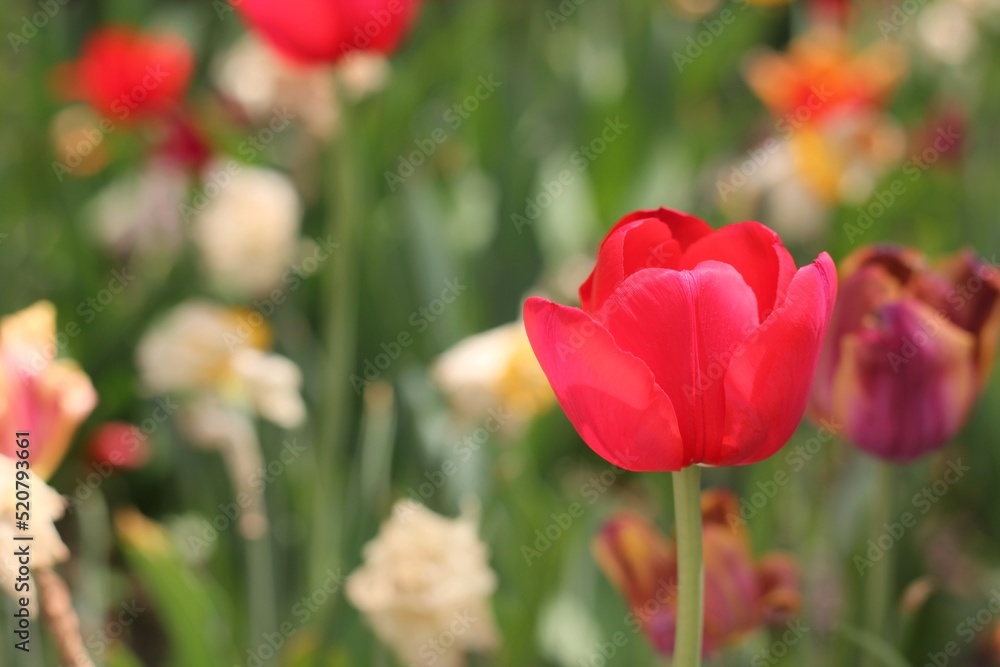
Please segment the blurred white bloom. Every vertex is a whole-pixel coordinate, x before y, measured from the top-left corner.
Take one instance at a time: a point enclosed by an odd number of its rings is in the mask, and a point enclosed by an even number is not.
[[[230,405],[258,414],[286,428],[298,426],[305,417],[305,409],[299,391],[302,381],[301,373],[294,363],[282,356],[263,352],[270,345],[270,332],[260,313],[225,308],[204,300],[191,300],[177,306],[159,323],[145,334],[138,347],[137,362],[143,383],[152,393],[187,393],[217,396]]]
[[[243,297],[258,296],[275,287],[296,257],[299,246],[299,228],[302,211],[298,195],[292,182],[285,175],[273,170],[243,165],[238,171],[230,170],[231,180],[228,184],[217,188],[217,194],[200,209],[193,222],[193,238],[200,252],[204,269],[211,282],[224,291]],[[218,168],[210,168],[206,173],[220,173]]]
[[[239,105],[254,123],[264,123],[279,110],[285,109],[313,136],[325,140],[331,138],[339,126],[339,109],[333,69],[326,66],[305,66],[287,61],[274,49],[269,48],[249,35],[225,51],[213,66],[213,78],[224,95]],[[381,89],[385,85],[389,71],[388,61],[383,57],[357,53],[345,59],[338,69],[346,95],[356,99]]]
[[[393,649],[402,664],[418,667],[459,667],[465,664],[465,653],[471,651],[484,652],[492,649],[499,643],[489,598],[497,587],[496,576],[489,566],[487,549],[477,536],[478,518],[473,511],[453,520],[437,515],[414,501],[400,501],[394,508],[392,518],[384,523],[377,537],[364,547],[365,563],[349,577],[345,595],[363,614],[379,639]]]
[[[517,321],[466,338],[445,352],[434,362],[431,372],[434,381],[438,384],[458,413],[474,420],[480,419],[494,409],[510,417],[501,425],[504,431],[516,432],[538,413],[554,404],[555,396],[531,348],[522,321]]]
[[[973,8],[966,3],[962,3],[951,0],[936,0],[917,15],[917,33],[921,44],[931,56],[944,63],[952,65],[960,65],[968,60],[978,44],[978,33]]]
[[[52,567],[68,559],[70,554],[53,523],[63,516],[66,504],[64,498],[33,473],[29,473],[26,483],[30,485],[31,507],[30,532],[22,533],[17,530],[17,536],[32,535],[32,542],[15,542],[16,463],[14,459],[0,455],[0,542],[5,546],[0,552],[0,584],[12,598],[22,597],[23,593],[16,593],[15,586],[20,564],[14,552],[18,544],[30,544],[31,561],[30,566],[33,570]],[[31,613],[35,614],[33,595]]]
[[[140,170],[112,182],[99,192],[89,203],[87,214],[93,234],[103,246],[118,254],[137,253],[143,262],[160,258],[170,265],[180,247],[182,236],[180,208],[187,195],[190,180],[184,169],[167,161],[154,159],[146,163]]]

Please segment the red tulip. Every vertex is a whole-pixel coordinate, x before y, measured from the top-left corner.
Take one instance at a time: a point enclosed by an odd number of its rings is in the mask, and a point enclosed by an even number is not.
[[[801,605],[797,562],[790,556],[777,552],[765,555],[758,563],[754,561],[745,529],[735,520],[739,515],[738,499],[729,491],[713,490],[702,493],[703,536],[705,587],[703,654],[709,656],[763,625],[781,626],[796,614]],[[601,569],[628,602],[635,622],[645,633],[656,650],[664,654],[673,654],[677,613],[677,555],[675,545],[666,539],[654,525],[634,512],[620,512],[606,522],[592,544],[592,551]]]
[[[88,457],[95,463],[112,466],[114,468],[128,470],[139,468],[146,464],[150,457],[150,447],[147,436],[137,426],[124,422],[108,422],[103,424],[94,432],[89,441],[87,449]]]
[[[580,288],[581,308],[566,307],[535,297],[525,302],[524,320],[531,345],[563,409],[585,442],[599,455],[617,466],[636,471],[675,471],[694,464],[743,465],[769,457],[785,444],[802,417],[819,351],[836,297],[836,268],[826,253],[800,271],[776,234],[756,221],[736,224],[714,231],[699,219],[673,210],[636,211],[619,222],[601,244],[595,269]]]
[[[185,40],[173,34],[143,34],[128,26],[114,26],[101,29],[91,34],[85,41],[79,60],[66,65],[59,71],[57,83],[65,96],[83,100],[108,119],[124,121],[128,119],[171,112],[179,105],[183,98],[194,66],[194,56]]]
[[[1000,271],[967,252],[946,259],[936,271],[930,268],[919,251],[894,247],[865,247],[845,259],[843,285],[818,368],[809,411],[816,417],[830,417],[844,424],[844,436],[865,451],[885,459],[900,462],[911,460],[948,442],[965,421],[985,383],[995,357],[1000,320]]]
[[[293,60],[307,64],[337,61],[349,53],[357,51],[372,51],[388,54],[394,51],[417,14],[420,4],[419,0],[301,0],[291,4],[274,0],[232,0],[233,4],[240,10],[252,28],[280,52]]]

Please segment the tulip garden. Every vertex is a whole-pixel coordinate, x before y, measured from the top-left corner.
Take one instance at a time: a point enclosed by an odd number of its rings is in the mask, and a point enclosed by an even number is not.
[[[395,667],[672,665],[676,667],[986,667],[1000,664],[1000,389],[993,370],[1000,333],[999,198],[1000,6],[995,0],[509,0],[502,2],[419,0],[9,0],[4,3],[0,212],[0,667]]]

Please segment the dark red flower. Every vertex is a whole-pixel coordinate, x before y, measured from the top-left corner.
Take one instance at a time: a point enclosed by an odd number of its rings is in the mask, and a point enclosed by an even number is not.
[[[420,4],[419,0],[301,0],[291,3],[268,0],[231,0],[254,30],[273,46],[289,58],[302,63],[334,62],[354,51],[372,51],[388,54],[394,51],[417,14]]]
[[[96,429],[88,442],[87,455],[93,462],[111,466],[115,468],[128,470],[142,467],[149,459],[151,454],[147,436],[136,426],[126,422],[106,422]]]
[[[537,297],[527,300],[523,315],[530,343],[567,416],[590,447],[609,462],[634,471],[675,471],[694,464],[737,465],[752,463],[773,455],[784,445],[801,419],[819,352],[836,296],[836,273],[832,260],[824,252],[814,263],[799,270],[776,234],[756,221],[734,224],[715,231],[698,218],[669,209],[630,213],[611,230],[600,247],[596,267],[580,289],[582,308],[565,307]]]

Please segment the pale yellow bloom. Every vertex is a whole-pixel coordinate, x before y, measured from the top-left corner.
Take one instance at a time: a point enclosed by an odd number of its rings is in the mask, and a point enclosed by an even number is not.
[[[487,549],[477,536],[478,522],[474,512],[465,512],[456,520],[445,518],[412,501],[400,501],[394,508],[392,518],[384,523],[377,537],[365,546],[365,563],[349,577],[345,595],[363,614],[377,636],[394,651],[402,664],[420,667],[459,667],[465,664],[465,653],[490,651],[499,642],[489,599],[497,585],[496,576],[489,566]]]

